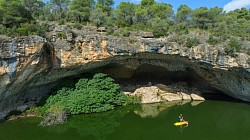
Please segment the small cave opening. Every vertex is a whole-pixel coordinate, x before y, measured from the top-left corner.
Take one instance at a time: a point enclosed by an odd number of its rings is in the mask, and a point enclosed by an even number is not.
[[[135,69],[129,68],[121,64],[113,63],[94,70],[90,73],[94,73],[101,72],[107,74],[115,80],[115,82],[119,84],[124,92],[134,92],[138,88],[146,86],[150,86],[154,85],[161,84],[169,86],[176,88],[180,88],[187,89],[191,91],[194,90],[199,91],[203,97],[207,100],[221,100],[234,101],[235,99],[225,94],[210,86],[208,82],[200,76],[192,69],[187,67],[185,71],[170,71],[166,68],[162,66],[158,66],[150,64],[142,64]]]

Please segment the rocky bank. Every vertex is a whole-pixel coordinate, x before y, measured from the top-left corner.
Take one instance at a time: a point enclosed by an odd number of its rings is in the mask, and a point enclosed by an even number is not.
[[[200,91],[194,88],[189,88],[186,83],[177,83],[173,85],[171,85],[157,84],[152,86],[150,85],[140,86],[140,88],[138,88],[133,92],[125,92],[126,95],[131,96],[136,96],[140,98],[141,99],[141,103],[145,104],[150,103],[156,103],[163,102],[168,101],[166,102],[178,101],[182,101],[184,100],[185,102],[193,100],[196,101],[203,101],[205,100],[202,96]]]
[[[104,72],[115,78],[130,78],[140,66],[145,65],[160,67],[166,69],[166,73],[170,75],[177,73],[182,75],[193,73],[199,78],[211,87],[223,93],[238,99],[246,101],[250,101],[250,56],[244,53],[237,53],[235,58],[225,54],[223,47],[219,46],[211,46],[205,43],[189,48],[184,47],[176,42],[172,41],[168,38],[154,38],[146,33],[130,34],[130,37],[119,37],[107,35],[105,32],[100,31],[95,27],[84,27],[80,30],[74,29],[64,25],[60,26],[51,26],[51,30],[48,33],[49,39],[34,35],[12,38],[0,36],[0,111],[3,115],[10,111],[34,105],[62,80],[68,77],[80,75],[89,72]],[[168,93],[161,93],[163,98]],[[138,89],[138,94],[143,92]],[[152,86],[150,90],[156,90]],[[116,66],[114,67],[107,67],[108,66]]]

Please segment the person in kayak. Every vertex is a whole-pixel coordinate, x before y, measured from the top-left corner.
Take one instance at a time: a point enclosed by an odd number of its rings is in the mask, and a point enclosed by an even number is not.
[[[180,122],[184,122],[184,120],[182,114],[179,115]]]

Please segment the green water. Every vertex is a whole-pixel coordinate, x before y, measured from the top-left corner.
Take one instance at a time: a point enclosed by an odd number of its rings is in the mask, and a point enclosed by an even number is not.
[[[206,101],[193,107],[189,102],[183,105],[163,104],[142,105],[121,107],[112,111],[101,113],[84,115],[72,116],[66,124],[49,127],[40,127],[38,126],[40,119],[38,118],[28,118],[0,123],[0,140],[94,140],[98,139],[105,140],[164,140],[168,139],[173,140],[177,139],[190,140],[245,140],[250,139],[250,105],[245,103],[238,103],[219,101]],[[178,120],[178,114],[182,113],[185,119],[191,121],[188,127],[177,127],[172,124]]]

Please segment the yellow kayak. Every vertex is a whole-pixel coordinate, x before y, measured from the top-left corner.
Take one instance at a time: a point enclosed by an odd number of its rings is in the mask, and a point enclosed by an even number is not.
[[[188,123],[188,121],[184,121],[182,122],[177,122],[173,124],[176,126],[187,125]]]

